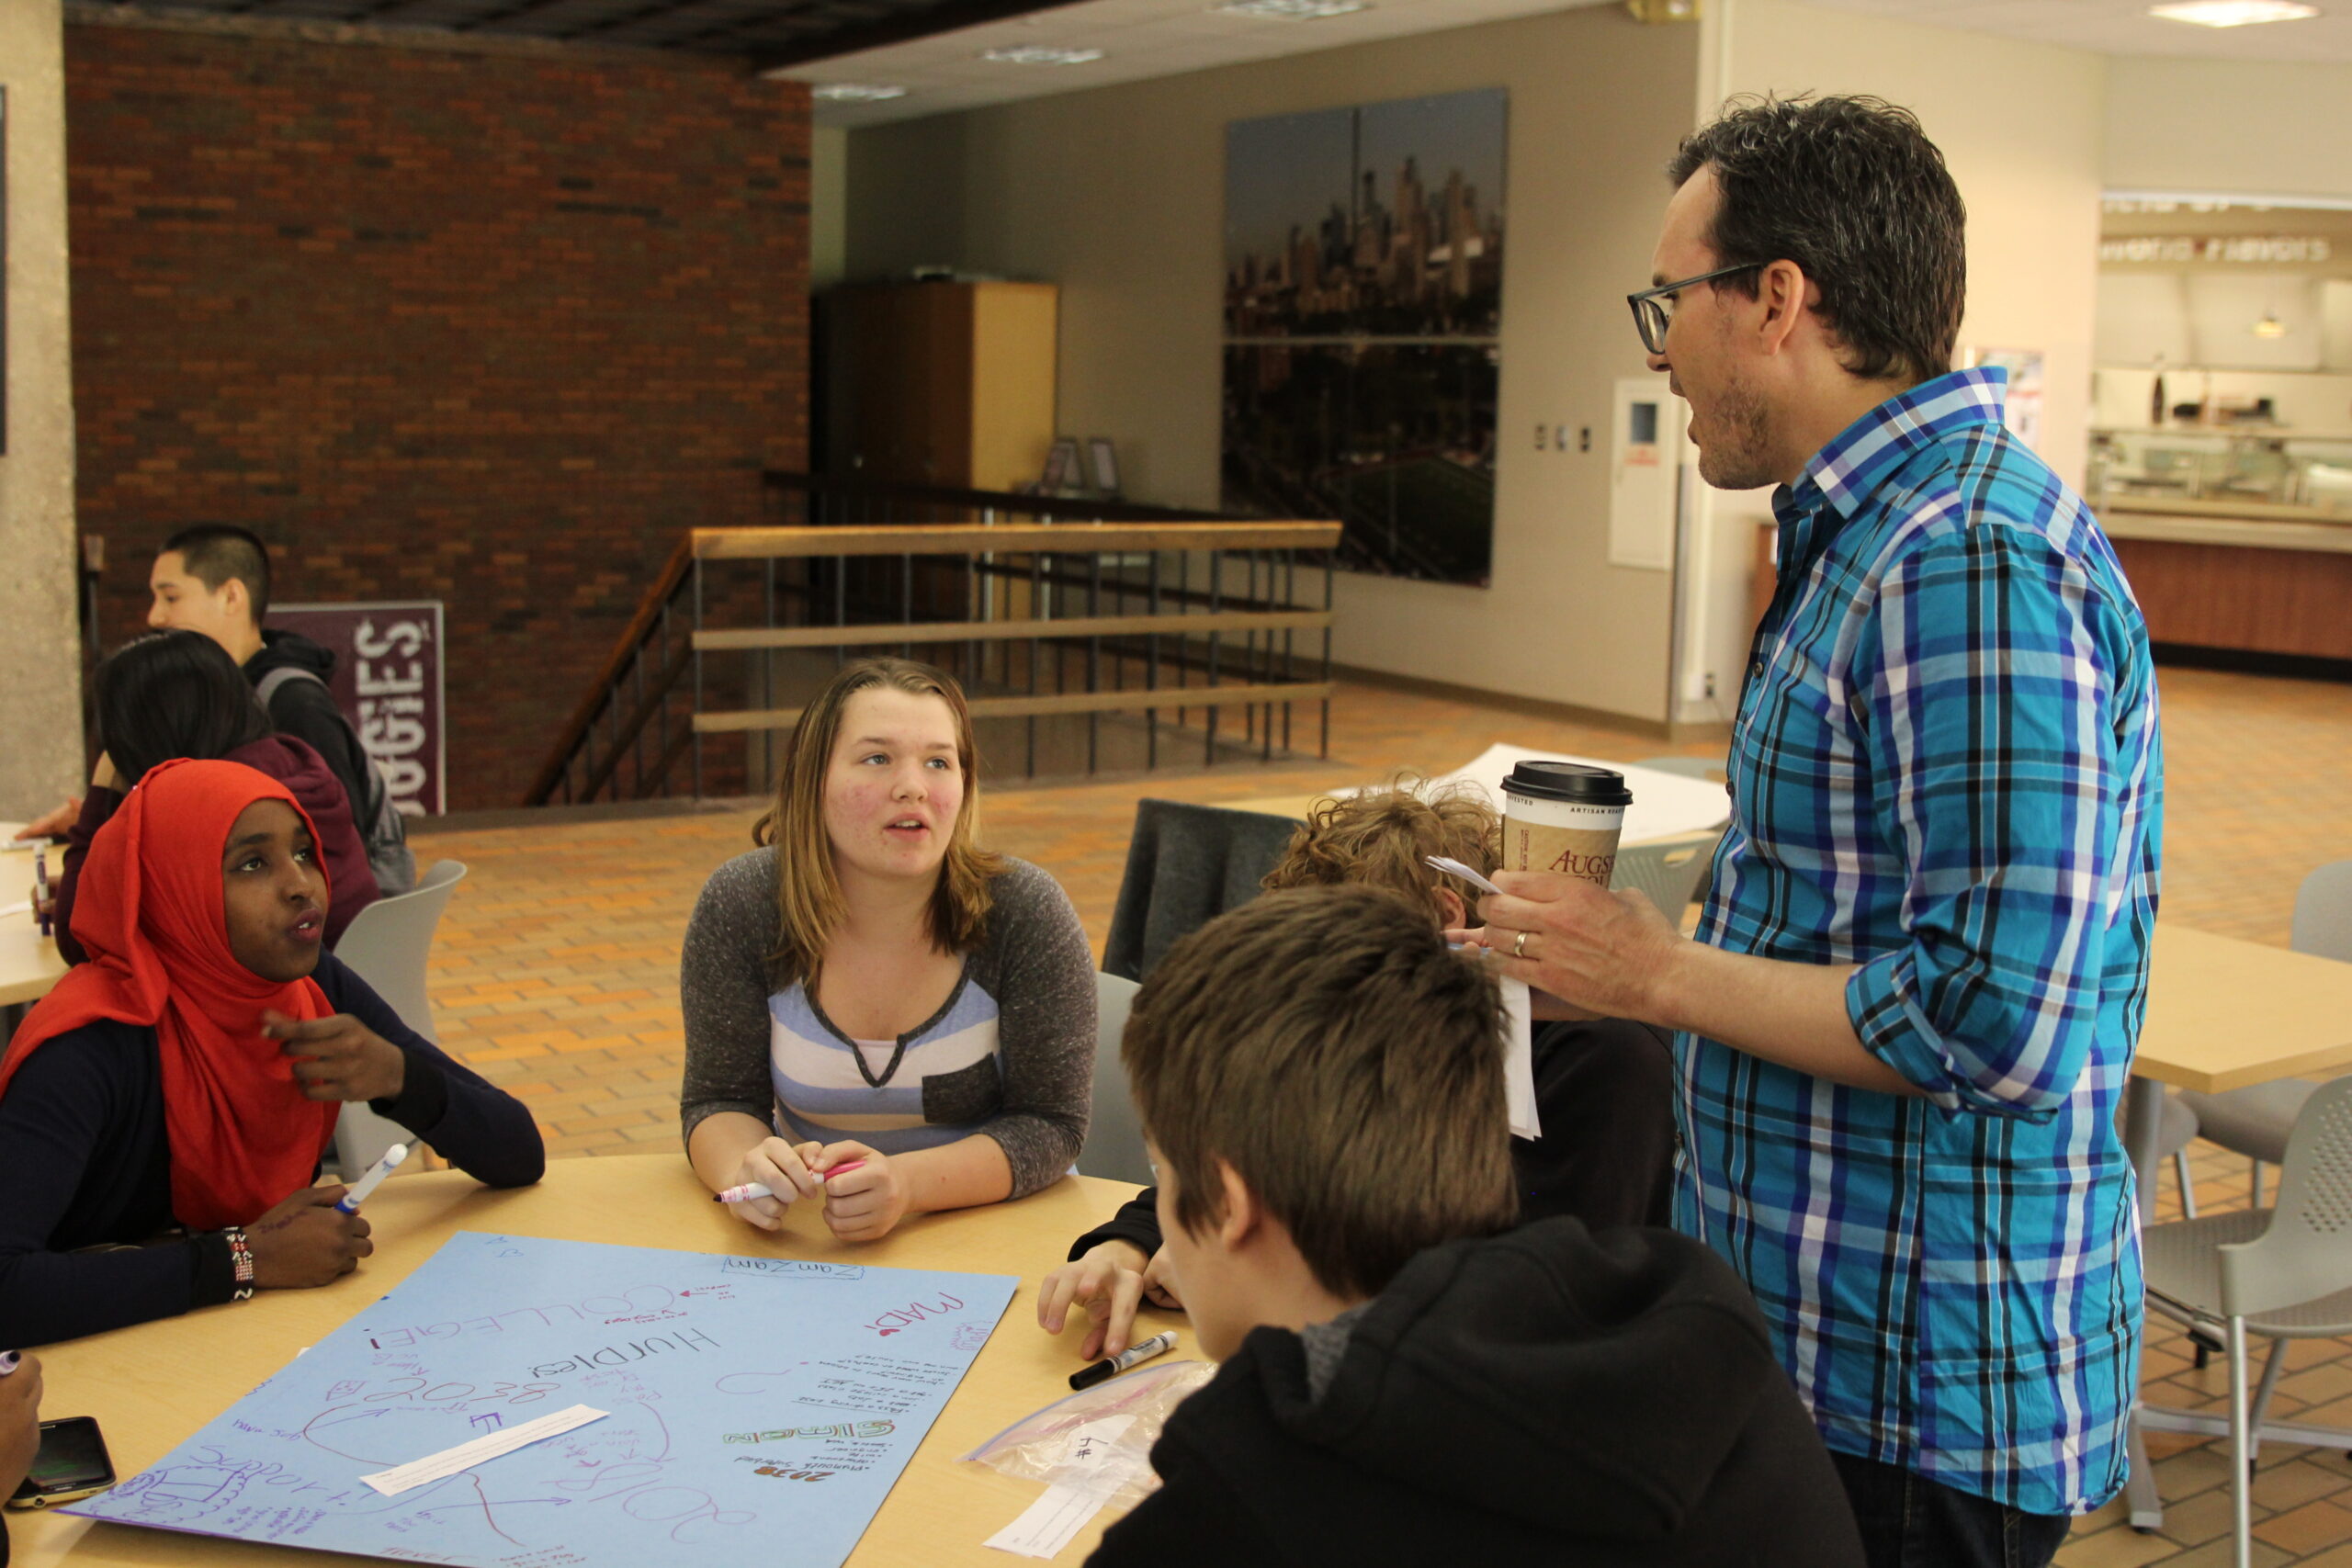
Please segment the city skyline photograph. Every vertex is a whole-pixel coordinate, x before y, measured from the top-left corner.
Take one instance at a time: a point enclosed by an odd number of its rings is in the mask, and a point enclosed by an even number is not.
[[[1227,338],[1350,335],[1491,337],[1498,332],[1504,215],[1507,94],[1490,89],[1237,122],[1227,131],[1226,268]]]
[[[1235,122],[1227,130],[1225,362],[1222,418],[1222,500],[1225,510],[1247,515],[1337,518],[1344,525],[1339,563],[1350,570],[1481,587],[1491,576],[1508,95],[1483,90]]]

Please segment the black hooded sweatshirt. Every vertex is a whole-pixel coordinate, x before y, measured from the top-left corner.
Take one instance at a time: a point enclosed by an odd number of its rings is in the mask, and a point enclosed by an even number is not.
[[[295,668],[317,678],[283,681],[266,705],[276,731],[300,739],[315,750],[344,786],[363,841],[370,829],[368,760],[355,728],[336,704],[328,684],[336,664],[334,651],[298,633],[266,628],[262,633],[264,647],[242,667],[249,682],[258,688],[265,675],[278,668]]]
[[[1302,1334],[1264,1326],[1171,1416],[1150,1458],[1164,1484],[1105,1534],[1091,1568],[1259,1563],[1505,1563],[1589,1568],[1860,1568],[1863,1556],[1844,1491],[1812,1423],[1774,1357],[1759,1315],[1736,1274],[1704,1246],[1666,1230],[1626,1228],[1594,1235],[1563,1217],[1421,1253],[1374,1302]]]

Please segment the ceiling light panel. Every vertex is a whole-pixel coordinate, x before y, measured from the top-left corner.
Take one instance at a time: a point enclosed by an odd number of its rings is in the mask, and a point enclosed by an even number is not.
[[[812,97],[821,101],[845,103],[865,103],[885,101],[904,96],[907,91],[904,86],[843,83],[828,83],[816,85],[812,90]]]
[[[1369,0],[1233,0],[1229,3],[1210,7],[1216,13],[1269,19],[1299,20],[1321,19],[1357,13],[1370,8]]]
[[[1073,49],[1030,45],[987,50],[979,58],[996,62],[1026,65],[1063,66],[1087,63],[1104,58],[1104,51],[1092,49]]]
[[[2150,6],[2149,15],[2159,18],[2214,28],[2224,28],[2310,18],[2320,15],[2319,7],[2295,0],[2183,0]]]

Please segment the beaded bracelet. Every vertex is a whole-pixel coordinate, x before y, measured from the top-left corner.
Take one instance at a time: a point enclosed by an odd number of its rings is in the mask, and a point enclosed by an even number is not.
[[[232,1292],[232,1301],[250,1300],[254,1294],[254,1263],[248,1238],[242,1227],[231,1226],[222,1233],[231,1249],[236,1287]]]

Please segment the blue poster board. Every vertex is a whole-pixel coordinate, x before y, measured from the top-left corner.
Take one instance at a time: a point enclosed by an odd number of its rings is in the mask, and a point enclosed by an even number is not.
[[[772,1559],[820,1568],[844,1561],[1008,1305],[1015,1278],[672,1251],[460,1232],[393,1291],[293,1361],[153,1467],[66,1511],[89,1517],[262,1542],[481,1568],[645,1568]],[[390,1498],[359,1479],[582,1403],[607,1413],[603,1418]]]

